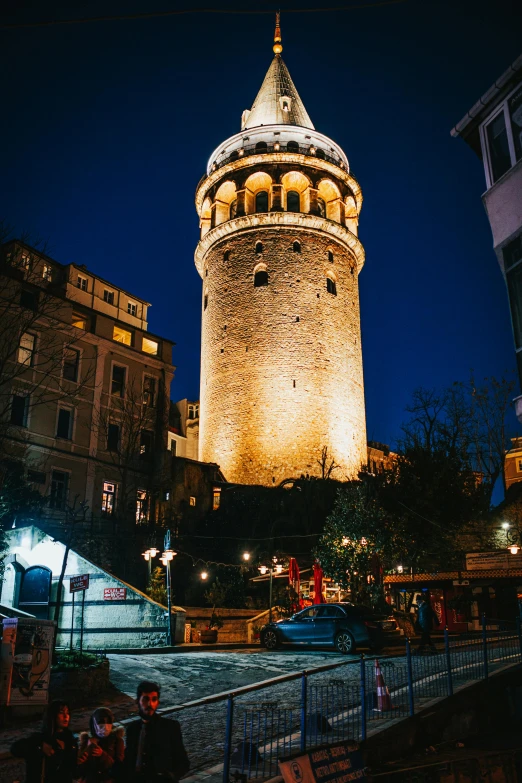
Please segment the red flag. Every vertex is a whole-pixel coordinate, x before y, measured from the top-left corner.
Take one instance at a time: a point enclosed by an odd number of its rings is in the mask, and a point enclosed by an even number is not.
[[[324,600],[322,594],[323,571],[321,567],[318,563],[314,563],[313,567],[314,577],[314,599],[313,604],[319,604],[324,603]]]

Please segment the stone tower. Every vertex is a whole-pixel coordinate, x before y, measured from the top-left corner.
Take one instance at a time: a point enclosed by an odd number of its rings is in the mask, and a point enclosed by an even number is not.
[[[358,284],[358,275],[364,263],[364,250],[357,236],[362,197],[360,186],[351,173],[346,155],[335,142],[315,130],[281,56],[281,37],[278,19],[273,49],[275,55],[251,110],[243,112],[240,132],[224,141],[212,154],[195,196],[201,231],[194,261],[203,282],[199,459],[219,464],[228,482],[273,485],[287,478],[322,474],[319,462],[323,447],[328,447],[328,454],[340,467],[332,475],[340,480],[355,477],[366,458],[366,436]]]

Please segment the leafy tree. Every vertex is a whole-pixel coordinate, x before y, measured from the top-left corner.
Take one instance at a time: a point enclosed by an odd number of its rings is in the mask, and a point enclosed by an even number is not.
[[[164,570],[160,567],[155,567],[152,572],[149,583],[145,593],[153,600],[164,606],[167,606],[167,594]]]
[[[4,459],[0,464],[0,580],[3,574],[5,553],[7,553],[7,544],[6,533],[15,523],[21,525],[33,520],[38,517],[45,500],[40,493],[32,489],[25,479],[25,468],[23,462],[19,459]]]
[[[244,608],[246,604],[246,597],[244,581],[242,574],[239,568],[222,566],[218,568],[218,573],[214,581],[204,596],[208,603],[214,607],[239,608]]]

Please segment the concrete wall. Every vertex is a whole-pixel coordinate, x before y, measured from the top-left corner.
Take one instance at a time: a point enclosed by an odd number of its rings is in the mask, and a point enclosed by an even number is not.
[[[230,643],[234,642],[245,643],[250,641],[248,631],[248,621],[261,614],[259,609],[230,609],[220,608],[215,611],[223,621],[223,627],[218,630],[218,641],[221,643]],[[202,607],[186,607],[186,622],[194,623],[194,627],[198,631],[204,630],[207,626],[212,613],[212,608]],[[263,618],[262,625],[266,624],[267,620]]]
[[[84,647],[98,649],[130,647],[147,647],[164,644],[166,631],[165,607],[148,598],[145,594],[95,565],[71,549],[68,559],[64,583],[62,610],[60,615],[58,645],[69,647],[72,616],[72,595],[69,591],[70,577],[89,573],[90,583],[85,595]],[[53,619],[56,602],[58,582],[65,546],[35,527],[25,527],[8,532],[9,548],[0,602],[9,606],[17,606],[21,579],[25,570],[31,566],[38,565],[48,567],[52,572],[52,583],[48,618]],[[82,593],[75,594],[73,646],[79,647]],[[184,637],[185,610],[175,606],[173,622],[176,628],[175,642],[182,642]],[[126,597],[113,601],[104,599],[104,588],[125,588]]]

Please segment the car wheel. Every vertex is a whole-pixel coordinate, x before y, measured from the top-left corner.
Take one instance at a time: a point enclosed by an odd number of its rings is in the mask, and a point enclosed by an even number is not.
[[[354,639],[352,635],[347,631],[341,631],[336,635],[335,640],[335,646],[338,651],[343,654],[349,654],[354,653],[356,648]]]
[[[278,648],[280,644],[277,634],[274,630],[269,629],[263,633],[262,643],[266,649],[270,650],[274,650]]]

